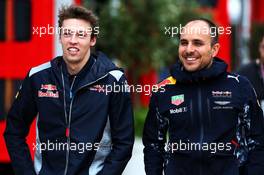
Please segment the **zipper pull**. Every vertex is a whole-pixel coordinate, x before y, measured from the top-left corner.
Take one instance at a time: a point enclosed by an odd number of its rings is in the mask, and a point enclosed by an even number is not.
[[[69,137],[69,128],[67,126],[65,133],[66,137]]]

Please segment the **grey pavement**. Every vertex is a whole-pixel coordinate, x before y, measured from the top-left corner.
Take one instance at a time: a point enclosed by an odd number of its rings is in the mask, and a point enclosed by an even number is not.
[[[136,137],[134,146],[133,151],[133,153],[131,158],[124,172],[123,171],[123,175],[145,175],[144,167],[143,154],[143,145],[141,139],[142,138],[137,138]]]

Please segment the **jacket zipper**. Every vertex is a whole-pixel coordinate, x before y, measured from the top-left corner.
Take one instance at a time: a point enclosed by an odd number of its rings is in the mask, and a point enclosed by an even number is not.
[[[207,109],[209,124],[210,129],[211,128],[212,120],[211,113],[211,109],[210,100],[211,99],[207,98]]]
[[[191,122],[192,128],[194,123],[193,110],[193,102],[191,98],[190,103],[190,110]]]
[[[202,98],[201,91],[201,87],[198,87],[198,111],[199,115],[200,129],[200,141],[199,139],[200,145],[203,145],[204,133],[204,128],[202,118]],[[202,151],[200,148],[200,160],[202,163]],[[202,175],[203,169],[201,165],[200,168],[200,175]]]
[[[76,77],[75,75],[71,85],[70,90],[70,99],[71,99],[69,112],[68,123],[66,123],[67,125],[66,132],[65,134],[67,138],[67,142],[68,148],[66,151],[66,165],[65,169],[64,174],[65,175],[67,174],[68,166],[69,159],[69,155],[70,149],[69,151],[70,145],[70,133],[71,119],[72,107],[74,96],[72,94],[72,90]]]
[[[64,78],[62,71],[61,72],[62,79],[63,83],[64,95],[64,110],[66,121],[66,122],[68,125],[66,129],[66,133],[68,149],[70,145],[70,126],[71,120],[72,106],[74,99],[74,98],[76,96],[72,95],[72,88],[74,84],[76,77],[77,76],[75,76],[71,85],[70,92],[71,101],[70,106],[69,115],[69,119],[68,123],[67,120],[66,103],[66,99],[65,99],[66,97]],[[65,165],[64,175],[67,175],[69,159],[69,151],[71,150],[67,149],[66,156],[66,167]],[[78,88],[76,92],[77,92],[81,89],[90,85],[104,78],[108,75],[108,73],[103,76],[99,78],[94,81],[87,84],[79,88]]]

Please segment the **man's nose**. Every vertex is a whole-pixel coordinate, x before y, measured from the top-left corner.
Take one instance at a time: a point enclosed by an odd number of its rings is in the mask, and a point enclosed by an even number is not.
[[[71,35],[70,42],[72,44],[76,44],[78,41],[76,34],[77,33],[75,33]]]
[[[190,53],[195,51],[195,48],[193,44],[191,43],[190,42],[187,46],[186,50],[189,54]]]

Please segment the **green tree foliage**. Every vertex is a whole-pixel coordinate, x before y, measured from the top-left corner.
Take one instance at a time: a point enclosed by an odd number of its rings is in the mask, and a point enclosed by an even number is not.
[[[162,67],[176,59],[177,55],[178,39],[176,33],[172,38],[167,31],[165,35],[166,28],[178,27],[185,22],[188,18],[201,17],[201,14],[197,12],[197,3],[193,0],[186,1],[184,0],[139,0],[127,1],[111,0],[100,7],[99,19],[100,17],[100,33],[97,45],[102,50],[111,56],[120,60],[130,71],[132,67],[136,74],[140,74],[151,67],[158,68]]]

